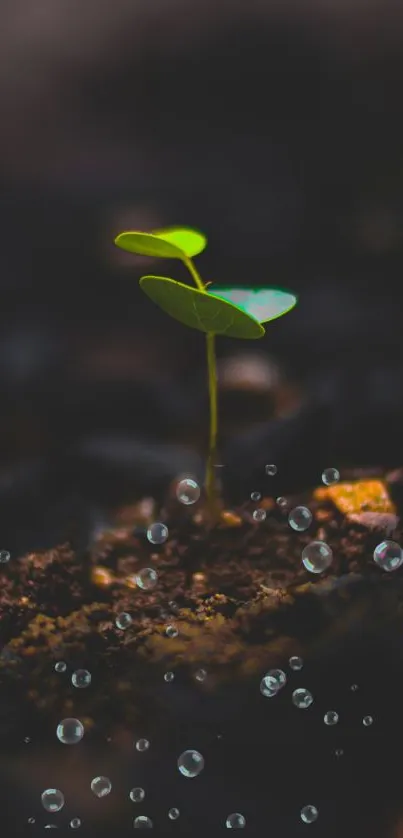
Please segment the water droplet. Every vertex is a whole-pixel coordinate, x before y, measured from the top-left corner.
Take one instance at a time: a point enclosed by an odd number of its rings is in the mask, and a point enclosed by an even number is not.
[[[136,743],[136,747],[137,751],[142,752],[144,752],[148,750],[150,746],[150,744],[148,740],[144,738],[140,738]]]
[[[6,563],[10,560],[11,556],[10,552],[6,550],[0,550],[0,563],[6,564],[4,563]]]
[[[168,529],[166,525],[160,522],[155,522],[148,527],[147,532],[147,539],[153,544],[160,544],[164,543],[167,539],[169,534]]]
[[[195,503],[199,500],[201,492],[200,488],[198,484],[194,479],[187,478],[180,481],[177,486],[176,490],[176,494],[177,498],[182,504],[187,505],[191,505]]]
[[[63,661],[59,661],[55,664],[54,668],[57,673],[62,673],[66,671],[67,667],[66,663]]]
[[[88,687],[91,683],[91,675],[89,671],[85,669],[78,669],[73,673],[72,678],[72,682],[73,686],[80,689]]]
[[[291,656],[289,659],[289,665],[292,670],[297,671],[301,670],[303,666],[303,660],[301,657],[297,656]]]
[[[373,717],[369,715],[365,715],[367,716],[364,716],[362,722],[365,727],[372,725],[373,721]]]
[[[307,571],[317,574],[326,571],[331,565],[333,558],[333,552],[329,545],[322,541],[313,541],[304,547],[302,554],[302,561]]]
[[[145,798],[145,792],[143,788],[139,787],[135,787],[130,791],[129,796],[130,800],[135,803],[137,803],[142,802]]]
[[[135,575],[135,579],[137,586],[143,590],[149,590],[155,587],[158,581],[158,575],[156,571],[152,568],[144,568]]]
[[[262,522],[266,519],[267,515],[266,511],[260,508],[253,511],[253,519],[258,522]]]
[[[171,671],[164,673],[164,680],[169,683],[173,681],[175,676],[174,677],[174,673]]]
[[[195,675],[195,679],[200,682],[202,682],[206,679],[207,675],[207,674],[206,670],[202,669],[200,669],[196,671]]]
[[[265,471],[268,476],[275,476],[277,473],[277,466],[273,464],[269,464],[265,466]]]
[[[153,828],[153,823],[151,819],[148,817],[143,815],[135,818],[133,824],[134,828]]]
[[[226,828],[244,828],[246,824],[246,819],[242,814],[238,813],[233,813],[227,816],[226,823]]]
[[[78,719],[72,718],[67,718],[62,720],[57,727],[56,734],[60,742],[64,744],[77,744],[84,737],[84,728],[82,724]]]
[[[257,502],[261,500],[261,493],[257,491],[253,491],[255,492],[252,492],[250,497],[253,502]]]
[[[302,821],[307,824],[312,823],[317,820],[318,816],[318,810],[315,806],[311,805],[307,805],[302,808],[300,813]]]
[[[403,552],[399,544],[390,540],[386,540],[377,545],[374,551],[373,557],[376,564],[385,571],[390,572],[399,568],[403,562]]]
[[[41,796],[42,805],[47,812],[58,812],[64,807],[65,799],[63,793],[57,789],[51,788],[44,791]]]
[[[177,627],[172,625],[168,625],[165,632],[166,636],[170,638],[174,638],[178,636],[179,633]]]
[[[182,753],[179,758],[177,763],[180,773],[187,778],[194,778],[198,776],[204,768],[204,758],[198,751],[190,749]]]
[[[313,697],[311,693],[307,689],[303,688],[298,688],[293,692],[292,697],[292,701],[295,706],[301,709],[305,709],[309,707],[313,702]]]
[[[336,484],[340,479],[340,475],[339,471],[335,468],[325,468],[322,474],[322,481],[326,486],[330,486]]]
[[[70,827],[74,829],[79,828],[81,825],[81,820],[78,818],[73,818],[70,822]]]
[[[288,518],[289,523],[292,529],[298,532],[302,532],[307,530],[311,523],[313,517],[311,511],[307,507],[303,506],[297,506],[290,511]]]
[[[274,697],[278,693],[279,689],[279,685],[277,680],[266,674],[261,681],[260,686],[260,691],[263,696],[268,697]]]
[[[324,716],[324,721],[326,725],[331,726],[332,726],[338,723],[339,719],[338,713],[335,711],[327,711]]]
[[[169,819],[174,820],[178,819],[180,815],[180,810],[174,807],[169,810],[168,815]]]
[[[132,618],[130,614],[126,612],[123,612],[116,616],[115,623],[116,627],[121,630],[126,630],[130,626],[132,622]]]
[[[279,496],[276,500],[276,502],[279,507],[284,509],[288,504],[288,502],[286,498],[282,496]]]
[[[96,776],[91,782],[91,790],[97,798],[102,798],[110,794],[112,788],[112,784],[108,777],[101,776]]]

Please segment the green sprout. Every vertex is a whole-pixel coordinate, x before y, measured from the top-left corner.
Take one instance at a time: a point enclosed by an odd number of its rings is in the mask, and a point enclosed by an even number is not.
[[[115,239],[115,244],[120,248],[131,253],[154,257],[177,259],[181,260],[191,275],[196,287],[181,283],[167,277],[147,275],[140,278],[140,287],[161,309],[184,324],[205,333],[206,340],[210,410],[210,430],[205,482],[205,487],[208,506],[212,519],[217,520],[218,504],[215,471],[218,426],[215,336],[219,335],[246,339],[259,339],[266,333],[262,324],[279,317],[291,310],[298,300],[295,295],[273,288],[231,288],[211,287],[211,283],[204,283],[193,262],[193,257],[201,253],[207,245],[207,238],[197,230],[185,227],[171,227],[146,233],[139,231],[122,232]]]

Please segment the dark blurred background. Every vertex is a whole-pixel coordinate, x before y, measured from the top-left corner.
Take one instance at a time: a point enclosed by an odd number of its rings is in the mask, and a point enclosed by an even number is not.
[[[4,546],[17,551],[63,538],[73,520],[84,534],[98,523],[108,505],[148,493],[161,494],[179,471],[202,475],[208,412],[203,338],[162,315],[139,291],[138,279],[144,270],[184,278],[180,264],[142,261],[116,250],[111,240],[122,229],[185,224],[203,229],[210,245],[198,261],[203,277],[224,284],[275,285],[295,291],[301,299],[296,311],[271,325],[260,343],[219,340],[222,477],[230,501],[239,500],[255,487],[266,461],[281,464],[284,490],[319,480],[323,466],[394,466],[402,462],[403,397],[400,305],[403,259],[403,121],[401,117],[403,6],[390,0],[302,0],[227,2],[170,0],[102,2],[3,0],[0,40],[0,178],[1,294],[0,371],[2,400],[0,416],[0,505]]]

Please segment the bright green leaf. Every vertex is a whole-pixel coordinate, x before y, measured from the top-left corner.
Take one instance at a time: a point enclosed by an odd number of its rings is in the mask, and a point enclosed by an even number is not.
[[[210,286],[208,291],[218,297],[232,303],[256,319],[258,322],[263,323],[277,318],[288,312],[296,305],[297,297],[290,293],[276,289],[270,288],[216,288]]]
[[[138,231],[130,231],[119,234],[114,241],[115,245],[124,250],[137,254],[154,257],[183,259],[197,255],[205,249],[207,242],[206,237],[199,232],[190,228],[180,227],[172,227],[159,230],[154,230],[149,233]]]
[[[250,339],[261,338],[264,334],[265,330],[254,318],[229,302],[210,293],[204,292],[190,286],[165,277],[151,276],[145,276],[140,279],[140,285],[143,291],[162,309],[171,316],[190,327],[205,332],[210,332],[231,337]]]
[[[188,257],[192,258],[202,252],[207,247],[207,238],[200,231],[185,227],[172,227],[164,229],[158,230],[153,230],[152,234],[176,246]]]

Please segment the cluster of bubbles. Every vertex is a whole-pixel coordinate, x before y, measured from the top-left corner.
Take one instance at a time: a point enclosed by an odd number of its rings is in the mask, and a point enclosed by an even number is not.
[[[262,679],[260,685],[260,692],[266,697],[273,697],[285,686],[287,679],[285,672],[280,669],[271,669]]]

